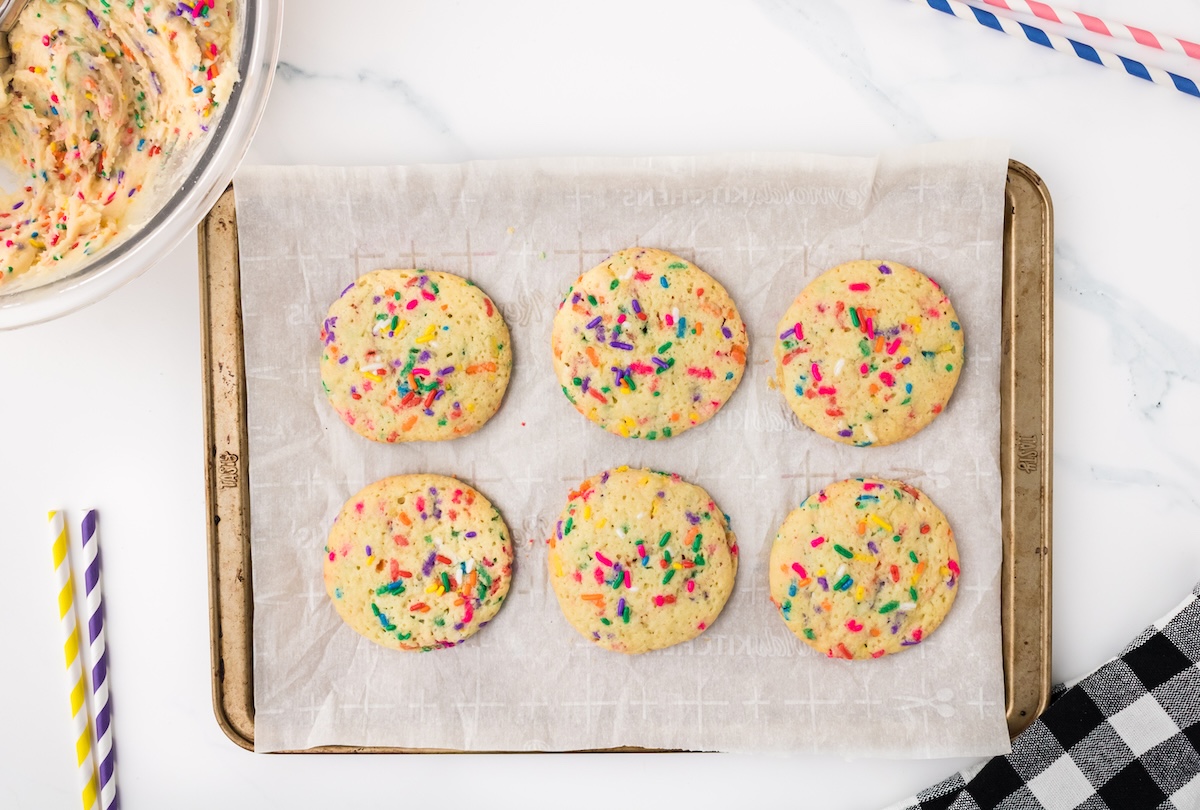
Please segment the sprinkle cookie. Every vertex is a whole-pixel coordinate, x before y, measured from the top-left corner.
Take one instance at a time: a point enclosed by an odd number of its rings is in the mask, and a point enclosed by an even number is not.
[[[617,252],[576,280],[563,301],[553,322],[552,345],[556,375],[568,400],[587,418],[619,436],[655,440],[674,436],[713,417],[736,389],[744,370],[748,342],[745,327],[731,298],[720,284],[690,262],[660,249],[634,248]]]
[[[584,481],[570,498],[549,542],[548,565],[550,579],[566,620],[587,639],[607,649],[632,654],[665,648],[692,639],[704,631],[719,615],[733,588],[737,567],[737,545],[727,519],[704,490],[673,475],[649,470],[620,467]]]
[[[476,431],[498,411],[510,377],[512,361],[509,331],[491,298],[471,282],[453,274],[420,270],[378,270],[359,277],[330,307],[321,332],[323,350],[320,364],[323,387],[338,415],[357,433],[378,442],[437,441],[456,438]]]
[[[960,571],[954,534],[942,512],[922,492],[901,482],[854,478],[833,484],[808,498],[786,518],[777,535],[770,553],[769,576],[771,598],[790,630],[803,641],[829,657],[849,659],[876,658],[911,647],[926,639],[941,623],[954,602]]]
[[[963,332],[951,303],[939,286],[919,271],[893,262],[852,261],[833,268],[812,281],[797,297],[780,322],[774,351],[778,382],[791,409],[808,427],[833,440],[858,446],[886,445],[908,438],[929,424],[944,408],[955,387],[963,362]]]
[[[428,474],[389,477],[365,487],[345,504],[331,529],[325,549],[324,579],[327,593],[339,615],[352,629],[374,642],[394,649],[427,651],[459,645],[497,614],[509,589],[512,572],[513,550],[509,532],[499,513],[483,495],[454,478]]]

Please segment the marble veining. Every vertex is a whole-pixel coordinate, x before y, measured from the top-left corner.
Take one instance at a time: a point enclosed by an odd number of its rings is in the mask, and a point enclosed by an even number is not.
[[[335,84],[354,83],[374,91],[381,91],[396,98],[404,106],[414,111],[436,132],[452,143],[457,141],[445,117],[431,100],[422,96],[404,79],[380,75],[364,68],[352,74],[325,73],[306,69],[288,61],[280,61],[276,67],[276,81],[300,85],[311,82],[327,82]]]

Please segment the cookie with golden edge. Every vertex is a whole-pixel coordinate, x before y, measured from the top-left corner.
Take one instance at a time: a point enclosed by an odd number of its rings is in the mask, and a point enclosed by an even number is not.
[[[502,607],[511,582],[513,558],[512,538],[498,510],[478,491],[456,479],[442,475],[418,474],[390,477],[371,484],[347,501],[331,528],[325,548],[324,579],[327,592],[337,613],[352,629],[374,642],[394,649],[427,651],[459,645],[489,622]]]
[[[850,659],[877,658],[922,643],[938,628],[953,605],[961,572],[954,534],[944,514],[922,492],[902,482],[870,479],[849,479],[832,484],[810,496],[784,520],[772,545],[769,561],[770,597],[790,630],[805,643],[830,657]]]
[[[716,620],[734,588],[739,551],[727,518],[704,489],[674,475],[650,470],[621,467],[587,479],[572,493],[550,540],[547,560],[549,577],[564,616],[579,633],[602,648],[627,653],[641,653],[685,642],[701,634]]]
[[[833,268],[812,281],[798,296],[780,320],[774,349],[777,381],[790,408],[806,426],[835,441],[858,446],[888,445],[910,437],[927,426],[944,410],[958,380],[965,356],[962,326],[946,293],[931,279],[916,270],[891,261],[852,261]]]
[[[499,409],[511,374],[512,356],[508,327],[492,300],[472,282],[457,275],[424,270],[376,270],[360,277],[331,304],[321,330],[322,351],[320,366],[323,390],[342,420],[360,435],[378,442],[440,441],[467,435],[481,428]]]
[[[729,294],[713,277],[681,257],[651,247],[621,250],[578,278],[567,293],[554,319],[551,339],[555,373],[566,397],[581,414],[610,432],[630,438],[657,440],[669,438],[711,419],[729,399],[743,377],[748,345],[747,330]]]

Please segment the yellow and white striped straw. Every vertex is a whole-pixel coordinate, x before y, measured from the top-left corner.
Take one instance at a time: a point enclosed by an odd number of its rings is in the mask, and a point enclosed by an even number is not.
[[[97,779],[92,753],[90,721],[86,703],[86,688],[80,656],[80,639],[74,609],[73,586],[68,558],[68,544],[65,523],[60,512],[50,511],[48,515],[53,547],[53,558],[59,589],[58,598],[59,616],[65,639],[63,649],[69,685],[77,768],[81,787],[81,797],[84,810],[93,810],[97,807],[98,795]]]

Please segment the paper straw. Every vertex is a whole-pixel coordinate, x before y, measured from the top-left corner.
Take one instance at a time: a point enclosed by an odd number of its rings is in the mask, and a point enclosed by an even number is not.
[[[1074,11],[1034,0],[982,0],[987,4],[1012,11],[1026,13],[1048,21],[1080,27],[1097,34],[1134,42],[1155,49],[1182,54],[1200,60],[1200,44],[1167,35],[1157,34],[1148,30]]]
[[[69,684],[77,769],[81,786],[82,803],[85,810],[96,808],[98,795],[96,771],[93,765],[90,724],[86,704],[86,690],[80,658],[80,640],[74,611],[73,586],[67,552],[67,533],[61,512],[51,511],[48,515],[51,534],[54,564],[59,588],[58,601],[60,620],[65,639],[63,649]]]
[[[1150,67],[1138,61],[1076,41],[1006,17],[996,15],[986,10],[972,7],[958,0],[910,0],[936,10],[962,19],[973,20],[984,26],[1018,37],[1054,50],[1074,55],[1087,61],[1123,71],[1138,78],[1175,89],[1192,96],[1200,98],[1200,89],[1193,80],[1158,68]]]
[[[102,810],[119,810],[112,719],[109,695],[102,586],[102,574],[97,529],[97,515],[95,510],[88,510],[81,524],[85,569],[86,611],[90,644],[91,681],[96,741],[96,757],[99,763],[99,776],[100,796]]]

